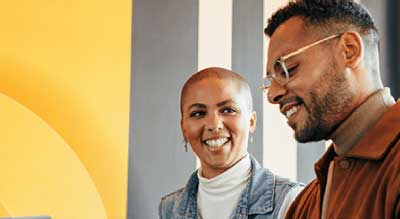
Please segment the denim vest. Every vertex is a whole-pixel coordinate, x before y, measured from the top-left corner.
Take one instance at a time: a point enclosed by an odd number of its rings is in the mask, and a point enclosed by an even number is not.
[[[230,219],[276,219],[284,199],[290,189],[300,184],[291,182],[276,175],[264,168],[251,156],[250,156],[252,168],[251,176],[248,184],[241,196],[238,204],[232,213]],[[162,198],[159,207],[159,219],[197,219],[197,194],[199,181],[197,175],[197,171],[195,171],[190,178],[185,187],[173,193],[169,194]]]

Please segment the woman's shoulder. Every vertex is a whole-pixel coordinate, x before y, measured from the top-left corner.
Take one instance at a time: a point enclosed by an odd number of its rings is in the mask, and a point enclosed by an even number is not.
[[[163,203],[164,202],[174,202],[181,197],[182,197],[182,195],[184,191],[185,187],[181,188],[173,192],[167,194],[161,198],[161,202]]]
[[[160,202],[159,205],[159,218],[171,218],[171,216],[175,214],[175,210],[182,199],[182,197],[185,188],[182,188],[177,190],[162,197]]]
[[[268,169],[263,167],[253,158],[253,162],[252,175],[250,183],[249,195],[250,211],[256,214],[271,215],[276,216],[281,212],[281,208],[285,208],[285,206],[293,200],[293,196],[295,196],[301,188],[301,184],[293,181],[287,178],[279,176]]]
[[[289,179],[278,175],[274,173],[268,169],[260,165],[256,159],[252,157],[251,156],[252,162],[252,171],[253,179],[255,184],[266,184],[275,188],[277,187],[275,186],[282,186],[290,188],[298,186],[300,186],[303,184],[296,182],[292,181]]]
[[[288,178],[280,176],[281,175],[275,175],[275,179],[276,185],[285,186],[286,186],[290,188],[299,187],[304,187],[304,184],[300,182],[293,181]]]
[[[258,187],[265,187],[265,192],[266,192],[274,194],[275,198],[283,198],[289,193],[292,191],[300,191],[304,188],[304,184],[300,182],[292,181],[291,179],[278,175],[263,167],[262,167],[257,170],[258,174],[257,175],[259,176],[254,178],[255,182],[253,182],[253,186]]]
[[[159,210],[160,218],[171,218],[173,214],[174,215],[178,213],[177,212],[182,202],[187,202],[192,199],[196,197],[192,195],[197,193],[198,178],[197,177],[197,171],[195,171],[191,176],[188,181],[186,185],[182,188],[181,188],[162,197],[159,206]]]

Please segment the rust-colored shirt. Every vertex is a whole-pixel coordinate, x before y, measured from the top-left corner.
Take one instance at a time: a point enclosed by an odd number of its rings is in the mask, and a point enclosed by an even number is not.
[[[288,211],[285,219],[317,219],[321,218],[322,203],[326,185],[329,166],[332,160],[335,165],[333,165],[329,199],[326,214],[326,219],[400,219],[400,104],[400,100],[395,105],[390,107],[376,123],[370,128],[366,132],[358,142],[347,152],[342,157],[336,154],[334,149],[335,145],[332,144],[323,156],[315,165],[315,169],[317,176],[298,196]]]

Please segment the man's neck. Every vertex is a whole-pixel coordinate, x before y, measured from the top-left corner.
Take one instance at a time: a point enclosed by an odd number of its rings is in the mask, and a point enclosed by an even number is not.
[[[346,153],[352,149],[355,145],[362,137],[381,117],[387,109],[389,107],[395,104],[395,100],[390,94],[389,88],[385,88],[377,91],[368,97],[358,108],[354,110],[348,118],[339,125],[339,126],[329,137],[334,143],[334,148],[336,153],[341,156],[345,156]]]

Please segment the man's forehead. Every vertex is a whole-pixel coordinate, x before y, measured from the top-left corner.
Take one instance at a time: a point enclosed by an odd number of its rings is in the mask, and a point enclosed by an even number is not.
[[[280,25],[273,34],[270,39],[268,50],[268,60],[272,61],[271,58],[275,59],[281,56],[300,48],[300,45],[304,43],[307,38],[307,34],[305,29],[304,20],[301,16],[297,16],[289,19]]]

